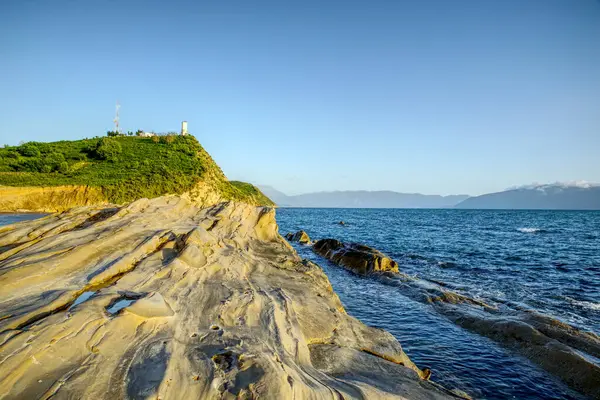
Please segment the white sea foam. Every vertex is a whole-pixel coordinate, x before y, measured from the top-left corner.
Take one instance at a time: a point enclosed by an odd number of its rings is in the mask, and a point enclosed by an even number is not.
[[[536,233],[541,231],[541,229],[540,228],[530,227],[524,227],[522,228],[518,228],[517,230],[523,233]]]
[[[565,298],[571,302],[573,304],[577,305],[581,307],[586,308],[597,311],[600,311],[600,303],[594,303],[594,302],[578,300],[565,296]]]

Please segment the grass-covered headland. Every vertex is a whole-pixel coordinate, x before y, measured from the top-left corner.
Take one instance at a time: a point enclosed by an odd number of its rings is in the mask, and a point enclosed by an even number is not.
[[[11,186],[45,186],[80,185],[100,188],[107,201],[119,204],[146,197],[151,198],[166,194],[179,194],[189,191],[198,183],[210,177],[210,186],[224,198],[264,205],[273,205],[271,201],[252,185],[246,183],[228,181],[221,170],[193,136],[170,135],[150,138],[121,136],[46,143],[30,142],[17,146],[0,148],[0,185]]]

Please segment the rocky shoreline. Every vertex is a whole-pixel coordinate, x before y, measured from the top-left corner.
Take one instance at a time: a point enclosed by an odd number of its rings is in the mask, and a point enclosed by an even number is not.
[[[166,399],[191,398],[285,399],[300,398],[384,398],[445,399],[459,396],[428,380],[430,371],[414,366],[392,334],[367,326],[347,314],[319,265],[300,259],[291,246],[279,235],[273,209],[226,202],[202,209],[183,197],[166,196],[150,200],[142,199],[122,207],[80,207],[34,220],[0,228],[0,398],[145,398]]]
[[[396,262],[377,250],[357,243],[343,243],[335,239],[328,238],[316,241],[312,248],[315,253],[324,258],[359,275],[368,275],[385,283],[398,287],[400,293],[414,300],[431,305],[439,313],[458,325],[473,332],[490,338],[504,346],[520,353],[563,381],[574,389],[592,398],[600,398],[600,366],[593,359],[600,359],[600,337],[593,333],[580,330],[560,321],[513,304],[502,304],[493,307],[481,301],[445,288],[441,282],[432,282],[415,278],[402,273]]]

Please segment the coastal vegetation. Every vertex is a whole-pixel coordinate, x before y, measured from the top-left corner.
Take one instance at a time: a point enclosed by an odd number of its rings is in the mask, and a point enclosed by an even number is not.
[[[232,189],[229,195],[234,199],[238,198],[243,199],[250,198],[254,199],[258,204],[273,205],[275,204],[272,201],[256,187],[253,185],[245,182],[237,181],[229,181]]]
[[[241,182],[230,182],[205,150],[193,136],[168,135],[164,136],[147,138],[131,136],[116,136],[70,141],[60,141],[48,143],[30,142],[15,146],[6,146],[0,149],[0,185],[20,187],[27,186],[47,187],[71,185],[99,188],[107,201],[119,204],[146,197],[151,198],[166,194],[181,194],[191,190],[206,177],[210,175],[210,186],[221,198],[263,205],[273,205],[271,201],[252,185]]]

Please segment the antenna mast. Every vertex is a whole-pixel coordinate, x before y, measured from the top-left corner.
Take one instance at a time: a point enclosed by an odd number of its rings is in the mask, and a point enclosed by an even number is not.
[[[115,131],[118,133],[120,133],[119,126],[119,113],[120,105],[118,101],[117,100],[116,107],[116,112],[115,117],[113,121],[115,124]]]

